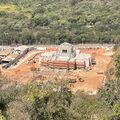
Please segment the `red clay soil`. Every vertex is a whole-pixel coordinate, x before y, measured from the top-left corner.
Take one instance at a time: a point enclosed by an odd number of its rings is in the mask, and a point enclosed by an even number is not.
[[[105,49],[101,48],[95,49],[90,49],[84,48],[86,49],[80,49],[81,54],[82,53],[93,54],[100,54],[98,55],[105,53]]]
[[[84,72],[86,71],[78,71],[77,73],[75,70],[73,76],[77,77],[75,78],[80,78],[84,80],[84,82],[81,82],[77,81],[77,83],[76,83],[70,87],[72,91],[83,90],[87,92],[96,92],[98,89],[99,88],[103,85],[105,81],[104,81],[106,77],[105,74],[105,73],[112,58],[109,56],[102,55],[105,53],[103,52],[104,50],[100,51],[95,54],[96,65],[93,66],[92,70],[88,71]]]
[[[5,69],[7,70],[3,69],[2,72],[2,76],[3,74],[6,78],[10,79],[9,78],[14,81],[20,82],[21,83],[25,83],[32,79],[32,75],[29,75],[30,73],[33,74],[32,73],[31,69],[36,66],[34,65],[36,64],[27,64],[25,65],[24,65],[20,67],[15,69],[8,69],[10,70]],[[27,75],[27,79],[26,77]]]
[[[75,70],[68,72],[63,73],[65,74],[56,73],[52,70],[47,68],[41,68],[39,64],[34,62],[35,61],[29,61],[29,63],[26,61],[18,67],[13,69],[2,69],[2,74],[8,78],[10,78],[12,80],[22,83],[27,83],[31,81],[36,78],[39,82],[43,82],[47,80],[51,80],[56,81],[58,82],[62,80],[66,80],[69,77],[74,78],[78,81],[77,82],[73,84],[74,83],[68,85],[69,87],[72,91],[83,90],[86,92],[96,92],[102,85],[104,81],[103,80],[105,77],[104,72],[106,71],[109,64],[111,60],[111,57],[107,55],[104,55],[105,51],[104,49],[100,49],[94,54],[96,61],[96,65],[95,65],[91,68],[93,69],[88,71],[82,70]],[[38,73],[37,73],[38,75],[35,74],[35,72],[33,72],[35,68],[40,68],[41,71]],[[81,82],[77,79],[80,78],[85,81]]]
[[[24,61],[19,65],[17,66],[19,67],[7,69],[3,69],[1,68],[2,75],[9,79],[11,79],[11,80],[23,83],[25,83],[32,80],[33,78],[33,74],[31,73],[33,73],[32,69],[35,68],[37,68],[38,64],[39,63],[35,63],[35,61],[30,58],[37,57],[35,55],[37,54],[33,54],[33,55],[29,57],[28,55],[28,59],[24,59],[26,60]],[[36,51],[32,51],[28,54],[36,53]]]

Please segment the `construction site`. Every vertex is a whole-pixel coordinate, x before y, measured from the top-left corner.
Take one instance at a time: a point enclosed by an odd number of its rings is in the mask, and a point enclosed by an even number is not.
[[[48,83],[46,82],[60,83],[65,82],[67,87],[69,88],[74,92],[78,91],[76,90],[81,90],[87,92],[91,94],[96,94],[98,89],[105,84],[106,80],[106,78],[105,73],[112,59],[113,53],[114,55],[113,49],[113,45],[104,45],[104,46],[100,44],[98,45],[86,45],[82,44],[78,45],[74,45],[67,43],[63,43],[60,45],[55,45],[27,46],[21,45],[23,46],[0,46],[0,69],[1,75],[8,79],[9,79],[18,83],[19,84],[25,84],[31,82]]]

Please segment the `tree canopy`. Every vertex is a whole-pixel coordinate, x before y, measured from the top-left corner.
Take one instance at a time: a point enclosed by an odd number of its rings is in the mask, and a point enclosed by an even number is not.
[[[64,41],[72,43],[118,43],[120,38],[120,4],[119,0],[28,0],[0,0],[0,27],[1,25],[0,34],[0,44],[7,44],[7,45],[16,43],[17,44],[59,44]]]

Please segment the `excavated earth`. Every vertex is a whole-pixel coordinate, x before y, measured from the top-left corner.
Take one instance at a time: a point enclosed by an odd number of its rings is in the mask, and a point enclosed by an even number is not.
[[[91,53],[94,55],[96,61],[96,65],[93,65],[91,70],[69,70],[71,71],[66,70],[62,70],[52,69],[45,67],[41,66],[38,59],[39,57],[40,56],[36,53],[39,51],[34,51],[29,53],[29,55],[21,61],[17,67],[12,67],[8,69],[5,69],[1,67],[1,74],[8,79],[15,81],[21,84],[25,84],[31,82],[36,82],[45,83],[49,81],[56,83],[65,82],[65,84],[68,79],[72,79],[76,81],[75,83],[70,83],[66,85],[74,92],[75,92],[78,90],[82,90],[86,92],[88,92],[92,94],[96,94],[98,89],[99,88],[105,84],[106,80],[106,78],[105,73],[112,59],[112,55],[115,54],[111,51],[113,50],[104,51],[106,50],[103,48],[100,49],[92,51],[95,53]],[[83,49],[85,50],[81,51],[84,53],[91,52],[91,51]],[[35,59],[32,59],[33,58]]]

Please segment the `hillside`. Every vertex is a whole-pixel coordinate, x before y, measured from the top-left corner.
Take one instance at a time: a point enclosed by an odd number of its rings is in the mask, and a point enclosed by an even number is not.
[[[0,75],[0,120],[120,120],[120,53],[116,51],[115,50],[115,55],[113,55],[113,60],[114,66],[109,65],[111,66],[108,67],[112,69],[107,72],[110,72],[106,84],[99,89],[97,94],[91,95],[85,92],[79,90],[75,92],[72,92],[67,86],[66,88],[66,83],[63,78],[62,78],[60,83],[53,83],[53,79],[49,79],[49,81],[44,83],[38,83],[36,80],[36,75],[33,76],[34,81],[33,82],[29,82],[25,84],[18,83],[13,80],[7,79],[7,77],[1,77]],[[97,76],[93,83],[94,85],[98,81]],[[92,74],[86,74],[91,78]],[[83,84],[86,80],[83,83],[81,80],[81,84],[84,86]],[[72,86],[76,85],[73,83],[71,83]],[[37,74],[39,74],[40,71],[35,74]],[[44,73],[48,75],[48,72]],[[42,77],[40,77],[40,80],[42,80]],[[90,82],[93,79],[89,79]],[[59,76],[60,73],[56,74]],[[18,75],[16,71],[16,75]],[[114,77],[112,77],[113,75],[114,73]],[[22,80],[26,80],[24,79],[22,78]],[[109,79],[113,78],[113,80]],[[88,84],[91,86],[92,84]],[[85,72],[88,73],[88,71]],[[45,79],[47,79],[46,76]],[[17,77],[16,80],[18,80]],[[9,77],[10,78],[13,76]]]
[[[19,44],[60,44],[60,43],[65,41],[73,43],[113,43],[119,42],[120,38],[120,4],[119,0],[0,0],[0,44],[5,44],[7,45],[16,43]]]

